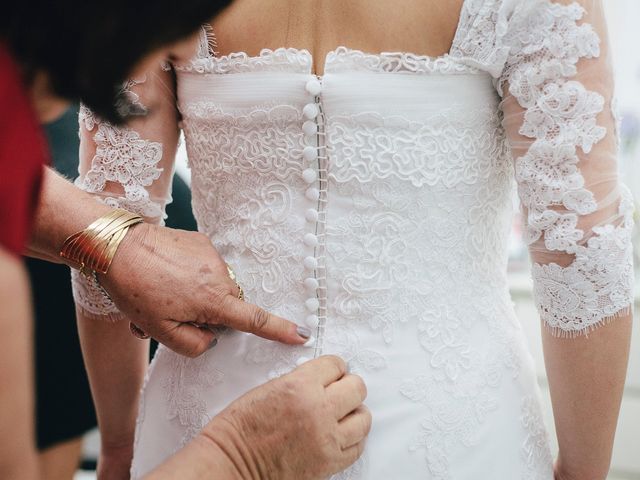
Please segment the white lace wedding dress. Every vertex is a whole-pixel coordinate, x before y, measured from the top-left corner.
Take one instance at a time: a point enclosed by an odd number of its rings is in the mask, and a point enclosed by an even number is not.
[[[512,186],[517,180],[532,257],[536,301],[545,324],[555,335],[582,335],[628,311],[632,301],[631,204],[627,191],[617,181],[615,123],[611,107],[613,88],[601,11],[577,4],[561,5],[545,0],[465,0],[451,52],[435,59],[406,53],[369,54],[341,47],[327,55],[323,76],[312,75],[312,58],[308,51],[284,48],[250,57],[242,53],[213,58],[204,41],[199,55],[187,64],[171,65],[126,85],[123,91],[143,114],[127,128],[117,129],[82,109],[82,159],[80,186],[111,203],[161,220],[177,139],[176,107],[180,113],[192,174],[193,206],[199,226],[237,273],[249,301],[313,329],[315,338],[305,347],[288,347],[235,331],[224,333],[216,347],[197,359],[187,359],[161,347],[152,363],[141,401],[132,476],[139,478],[191,439],[210,418],[246,391],[320,354],[338,354],[367,382],[374,425],[363,458],[336,479],[552,479],[552,459],[540,409],[533,365],[512,307],[506,275],[508,237],[512,218]],[[90,314],[117,316],[117,312],[96,286],[74,277],[78,305]],[[177,101],[166,93],[174,71],[177,77]]]

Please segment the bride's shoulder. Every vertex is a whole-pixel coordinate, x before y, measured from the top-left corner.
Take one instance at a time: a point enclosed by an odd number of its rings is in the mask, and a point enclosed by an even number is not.
[[[536,39],[544,43],[546,36],[562,31],[571,31],[584,14],[583,2],[575,0],[465,0],[461,10],[459,24],[452,50],[452,55],[461,59],[473,66],[489,72],[496,78],[501,74],[508,56],[523,42],[529,42]]]

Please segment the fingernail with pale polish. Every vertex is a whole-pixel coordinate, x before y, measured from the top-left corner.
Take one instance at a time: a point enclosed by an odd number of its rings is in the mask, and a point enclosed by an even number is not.
[[[311,331],[308,327],[302,326],[298,326],[297,329],[297,334],[304,339],[309,339],[311,336]]]
[[[210,344],[209,349],[213,349],[217,344],[218,343],[218,339],[216,338],[214,338],[212,342]]]

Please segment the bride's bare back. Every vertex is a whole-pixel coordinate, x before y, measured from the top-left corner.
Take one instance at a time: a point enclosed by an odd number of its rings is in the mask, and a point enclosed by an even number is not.
[[[326,54],[341,45],[371,53],[386,51],[401,51],[432,56],[441,55],[449,51],[458,23],[462,0],[441,1],[437,0],[269,0],[237,0],[212,22],[220,55],[236,52],[245,52],[252,56],[256,55],[264,48],[292,47],[309,50],[314,58],[314,70],[321,75]]]

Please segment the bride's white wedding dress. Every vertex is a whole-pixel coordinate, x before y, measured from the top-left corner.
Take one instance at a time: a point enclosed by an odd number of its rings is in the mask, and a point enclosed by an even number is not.
[[[172,65],[126,85],[123,91],[147,117],[136,119],[130,128],[115,128],[82,110],[83,163],[79,185],[112,203],[160,220],[167,193],[177,137],[175,106],[179,110],[192,172],[193,207],[199,226],[237,273],[249,301],[313,329],[314,337],[306,347],[289,347],[238,332],[224,332],[215,348],[192,360],[160,347],[150,369],[140,408],[132,473],[138,479],[191,439],[209,419],[246,391],[320,354],[338,354],[367,382],[374,425],[363,458],[336,479],[552,479],[552,458],[541,414],[533,365],[512,307],[506,275],[508,237],[512,218],[512,186],[517,180],[526,220],[526,237],[531,246],[536,301],[545,324],[557,335],[581,335],[627,311],[631,304],[631,203],[616,176],[615,120],[611,108],[613,88],[599,11],[584,11],[580,4],[560,5],[544,0],[466,0],[450,53],[437,58],[401,53],[368,54],[341,47],[327,55],[322,77],[312,74],[312,57],[307,51],[292,49],[265,50],[256,58],[241,53],[213,58],[204,42],[199,55],[187,64]],[[85,311],[98,315],[117,313],[97,287],[75,277],[76,299]],[[177,101],[166,93],[172,71],[177,75]]]

